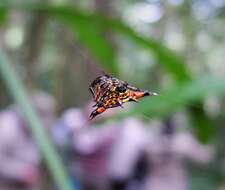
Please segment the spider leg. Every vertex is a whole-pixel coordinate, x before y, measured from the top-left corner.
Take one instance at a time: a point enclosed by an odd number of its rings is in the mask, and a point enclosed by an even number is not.
[[[90,85],[89,89],[93,97],[94,98],[95,98],[95,94],[93,89]]]
[[[118,98],[118,102],[117,100],[119,106],[122,108],[124,108],[122,104],[124,103],[119,99]]]
[[[128,101],[133,102],[139,103],[139,102],[136,98],[132,97],[131,99],[130,97]]]
[[[98,115],[102,113],[106,110],[104,107],[99,107],[97,108],[93,111],[92,112],[90,116],[90,120],[91,120]]]

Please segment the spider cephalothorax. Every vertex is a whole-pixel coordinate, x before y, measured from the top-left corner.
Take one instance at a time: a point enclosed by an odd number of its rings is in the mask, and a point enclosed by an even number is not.
[[[137,101],[141,98],[145,96],[153,95],[157,95],[158,94],[154,93],[131,86],[126,82],[122,81],[118,79],[105,74],[104,75],[97,78],[92,82],[89,88],[93,95],[94,100],[96,105],[92,106],[97,108],[91,113],[90,118],[92,119],[97,115],[105,111],[106,109],[121,106],[122,108],[122,104],[126,102],[133,101]]]

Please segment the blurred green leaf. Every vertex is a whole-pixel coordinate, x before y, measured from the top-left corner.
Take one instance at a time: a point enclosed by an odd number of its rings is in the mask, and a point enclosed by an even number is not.
[[[7,0],[1,0],[0,3],[0,25],[5,23],[5,22],[7,18],[8,10],[8,6],[4,6],[6,5],[10,2],[7,2]]]
[[[157,42],[149,38],[144,37],[128,26],[120,20],[106,17],[93,12],[83,11],[68,7],[58,6],[42,5],[27,4],[23,5],[17,5],[13,8],[20,9],[26,11],[39,11],[47,14],[55,18],[59,19],[71,27],[71,28],[81,42],[84,43],[94,56],[95,56],[99,59],[105,68],[110,69],[114,73],[119,72],[115,63],[115,58],[113,50],[111,46],[103,37],[103,31],[108,29],[115,32],[119,33],[133,41],[137,44],[147,49],[153,53],[161,65],[178,81],[188,81],[191,77],[187,68],[185,64],[174,52]]]
[[[87,16],[86,14],[75,9],[70,8],[47,5],[43,4],[17,3],[0,3],[0,9],[6,9],[4,10],[14,9],[27,12],[27,11],[40,12],[44,14],[48,14],[52,18],[56,19],[70,27],[75,36],[90,52],[103,66],[105,69],[113,74],[118,74],[118,68],[114,51],[112,45],[105,39],[104,34],[106,30],[100,27],[94,18],[90,15]]]
[[[213,138],[215,134],[215,127],[213,127],[213,124],[211,120],[204,112],[202,103],[197,102],[193,102],[191,106],[187,106],[189,107],[190,113],[191,124],[193,128],[193,130],[198,138],[202,143],[208,143],[212,136]],[[205,130],[202,130],[203,129]]]
[[[8,11],[7,10],[6,8],[0,7],[0,25],[5,23],[7,16]]]
[[[175,79],[180,82],[186,81],[190,79],[191,79],[191,77],[187,68],[184,61],[183,61],[171,50],[164,46],[158,42],[153,40],[154,39],[144,37],[128,26],[119,20],[115,20],[107,18],[102,17],[98,17],[102,24],[103,24],[115,31],[120,33],[132,40],[139,45],[144,48],[148,49],[157,58],[159,62],[173,77]]]
[[[100,15],[96,13],[89,13],[89,14],[85,11],[80,11],[80,10],[63,7],[56,7],[48,6],[44,7],[40,7],[40,11],[46,11],[50,15],[54,15],[60,18],[69,23],[73,26],[76,25],[76,29],[82,37],[83,42],[88,43],[92,43],[88,45],[94,49],[98,43],[102,45],[96,47],[98,48],[94,53],[100,54],[101,50],[102,52],[101,57],[105,57],[102,60],[108,59],[109,61],[104,63],[109,65],[113,63],[109,62],[111,58],[110,51],[105,52],[106,47],[100,38],[96,33],[101,34],[97,29],[109,29],[115,32],[122,34],[126,37],[143,47],[149,49],[155,56],[158,60],[161,65],[170,72],[175,79],[179,81],[185,81],[191,78],[187,69],[184,62],[183,62],[170,50],[159,43],[149,38],[145,38],[136,32],[131,28],[119,20],[113,19]],[[92,37],[87,37],[90,35]]]
[[[94,21],[90,19],[83,19],[82,17],[69,13],[71,12],[67,12],[59,13],[61,12],[56,12],[57,16],[55,17],[61,20],[62,21],[70,27],[74,33],[77,39],[85,45],[89,50],[100,62],[103,66],[103,67],[109,71],[114,74],[118,74],[118,69],[116,64],[114,51],[111,44],[104,38],[104,31],[99,28],[96,22],[92,22]]]
[[[225,95],[225,78],[220,78],[210,76],[212,77],[203,77],[200,79],[191,81],[184,83],[183,83],[164,92],[160,92],[158,96],[150,97],[145,98],[144,100],[140,102],[137,106],[128,113],[131,114],[129,115],[134,114],[142,113],[150,117],[150,118],[158,116],[167,116],[171,114],[178,109],[185,106],[194,106],[194,102],[202,99],[210,95],[215,94],[221,94]]]

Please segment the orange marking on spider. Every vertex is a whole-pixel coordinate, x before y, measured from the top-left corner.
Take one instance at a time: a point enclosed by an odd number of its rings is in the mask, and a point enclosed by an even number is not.
[[[151,92],[134,87],[129,85],[128,83],[111,76],[105,74],[105,75],[98,77],[93,81],[89,87],[90,90],[93,96],[96,105],[92,106],[97,108],[91,113],[90,118],[91,119],[102,113],[108,109],[110,108],[119,107],[123,107],[122,105],[127,102],[131,101],[135,101],[136,102],[143,97],[157,95],[157,93]]]

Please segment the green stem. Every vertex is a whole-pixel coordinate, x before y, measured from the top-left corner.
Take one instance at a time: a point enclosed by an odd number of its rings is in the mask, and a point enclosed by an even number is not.
[[[42,153],[51,174],[54,179],[60,190],[73,190],[72,184],[71,184],[68,176],[64,166],[59,157],[51,141],[50,141],[45,129],[43,127],[40,120],[37,115],[35,111],[32,107],[28,99],[28,97],[22,82],[12,66],[3,54],[2,50],[0,50],[0,70],[1,76],[5,83],[11,95],[15,101],[20,107],[23,112],[29,128],[30,128],[35,139]]]

